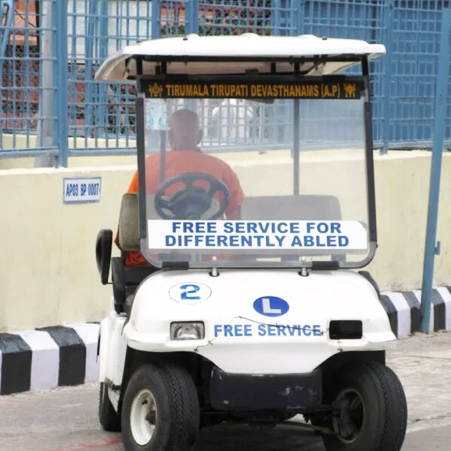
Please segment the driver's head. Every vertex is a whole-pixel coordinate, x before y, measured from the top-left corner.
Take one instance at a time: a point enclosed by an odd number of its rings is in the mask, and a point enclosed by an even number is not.
[[[199,119],[196,113],[187,109],[181,109],[173,113],[169,120],[169,139],[172,150],[196,150],[202,138],[202,132],[199,126]]]

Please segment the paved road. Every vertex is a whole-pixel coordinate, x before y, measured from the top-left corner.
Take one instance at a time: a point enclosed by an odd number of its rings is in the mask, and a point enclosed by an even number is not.
[[[59,389],[54,391],[23,394],[0,398],[0,451],[123,451],[120,435],[106,433],[100,430],[97,419],[97,385],[91,384],[86,386]],[[397,350],[390,353],[388,363],[400,376],[407,394],[409,406],[409,428],[407,438],[402,451],[449,451],[451,446],[451,333],[440,333],[429,336],[417,336],[400,342]],[[320,438],[310,432],[287,426],[270,429],[221,426],[202,433],[197,451],[314,451],[324,451]]]

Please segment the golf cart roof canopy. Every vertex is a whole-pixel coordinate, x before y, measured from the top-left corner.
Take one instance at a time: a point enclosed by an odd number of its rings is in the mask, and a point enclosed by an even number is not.
[[[301,35],[296,37],[278,36],[261,36],[251,33],[246,33],[239,36],[200,36],[196,34],[191,34],[184,37],[175,37],[150,40],[128,46],[106,59],[95,75],[98,81],[132,81],[139,75],[148,76],[157,75],[162,62],[166,62],[166,74],[210,75],[221,74],[270,73],[294,73],[295,63],[299,63],[299,73],[306,75],[323,75],[334,74],[359,62],[364,55],[371,59],[386,54],[385,46],[380,44],[370,44],[361,40],[322,38],[311,35]],[[142,60],[142,68],[138,70]]]

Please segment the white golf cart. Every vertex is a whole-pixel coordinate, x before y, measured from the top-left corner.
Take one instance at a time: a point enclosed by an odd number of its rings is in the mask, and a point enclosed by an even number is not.
[[[385,54],[384,46],[353,40],[329,39],[311,36],[268,37],[246,34],[239,36],[164,38],[129,46],[106,60],[96,74],[96,80],[137,83],[137,136],[139,193],[127,193],[122,200],[118,232],[121,257],[111,258],[112,230],[101,230],[97,240],[96,255],[102,283],[107,284],[111,266],[114,308],[100,326],[100,421],[105,430],[122,431],[126,450],[181,451],[194,448],[199,428],[224,422],[274,425],[302,414],[297,424],[320,432],[327,451],[399,451],[404,441],[407,418],[406,398],[398,378],[385,364],[385,349],[396,342],[376,284],[367,272],[357,271],[372,261],[376,248],[376,222],[369,75],[369,60]],[[181,108],[196,112],[203,132],[200,149],[185,151],[186,165],[178,163],[178,174],[174,175],[174,150],[170,150],[168,117]],[[240,187],[212,175],[210,158],[199,158],[199,152],[228,162],[237,175],[244,195],[237,217],[228,213]],[[148,266],[125,265],[127,252],[140,252]],[[194,152],[204,168],[190,164]]]

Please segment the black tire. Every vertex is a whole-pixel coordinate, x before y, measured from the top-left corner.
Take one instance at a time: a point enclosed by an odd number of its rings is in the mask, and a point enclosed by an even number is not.
[[[98,414],[100,423],[104,430],[111,432],[120,432],[121,428],[119,416],[112,405],[108,396],[107,387],[105,383],[100,383],[99,404],[99,410]]]
[[[337,418],[331,421],[330,427],[337,432],[341,429],[342,433],[338,435],[323,435],[323,441],[327,451],[399,451],[404,441],[407,424],[407,403],[403,388],[398,378],[392,370],[384,365],[373,362],[363,362],[345,367],[337,375],[330,390],[326,387],[327,402],[335,403],[339,398],[347,400],[354,408],[352,412],[351,428],[347,428]]]
[[[200,425],[200,411],[197,391],[193,380],[189,373],[183,368],[170,364],[158,366],[148,364],[142,366],[133,374],[126,388],[122,410],[122,428],[125,451],[187,451],[193,449],[197,439]],[[147,442],[138,443],[139,437],[138,426],[132,426],[132,407],[134,400],[146,394],[150,393],[153,399],[141,403],[141,410],[143,405],[152,404],[152,412],[147,412],[146,418],[151,416],[152,420],[147,420],[154,428],[153,433]],[[133,409],[137,411],[138,401]],[[136,433],[136,438],[133,433],[134,429]],[[146,437],[146,433],[140,437]],[[134,425],[138,424],[135,420]]]

